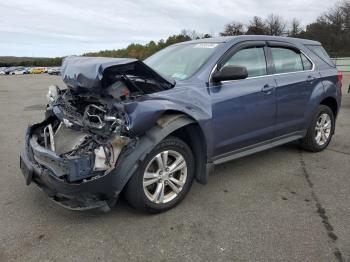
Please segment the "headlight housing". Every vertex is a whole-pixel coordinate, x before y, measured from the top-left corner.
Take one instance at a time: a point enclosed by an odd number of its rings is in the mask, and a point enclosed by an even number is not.
[[[54,85],[50,85],[52,86],[49,86],[47,95],[46,96],[49,103],[51,103],[55,101],[56,101],[57,98],[59,93],[59,89],[58,86]]]

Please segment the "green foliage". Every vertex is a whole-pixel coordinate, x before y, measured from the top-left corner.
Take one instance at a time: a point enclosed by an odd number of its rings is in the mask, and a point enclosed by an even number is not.
[[[63,58],[59,57],[53,58],[22,58],[8,57],[4,57],[0,59],[0,67],[21,66],[27,67],[28,66],[48,67],[49,66],[60,66]]]
[[[148,57],[158,51],[170,45],[177,43],[191,40],[191,36],[185,35],[180,34],[178,35],[173,35],[167,38],[166,41],[162,39],[157,42],[151,41],[144,45],[132,43],[127,47],[122,49],[114,50],[108,50],[97,52],[84,54],[84,56],[91,56],[114,57],[121,57],[134,58],[142,60]]]

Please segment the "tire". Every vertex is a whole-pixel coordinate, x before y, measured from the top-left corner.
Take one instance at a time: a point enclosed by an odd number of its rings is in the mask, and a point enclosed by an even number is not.
[[[124,193],[125,197],[129,204],[138,210],[149,213],[158,213],[166,211],[174,207],[181,202],[188,192],[192,184],[194,176],[194,158],[191,150],[188,145],[177,137],[168,137],[161,141],[144,159],[135,173],[131,178],[127,185]],[[166,162],[167,163],[164,168],[160,167]],[[170,171],[175,170],[175,172]]]
[[[306,135],[300,142],[301,147],[306,150],[312,152],[319,152],[324,150],[329,144],[334,133],[335,123],[334,115],[332,111],[329,107],[324,105],[320,105],[317,110],[315,115],[311,122]],[[327,124],[325,123],[330,123],[330,127],[326,128]],[[323,125],[322,123],[322,119],[326,119]],[[322,136],[322,132],[323,134],[325,137]]]

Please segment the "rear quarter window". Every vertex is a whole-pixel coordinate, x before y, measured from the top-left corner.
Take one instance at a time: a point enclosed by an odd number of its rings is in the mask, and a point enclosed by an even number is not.
[[[325,50],[321,45],[307,45],[307,48],[313,52],[316,55],[323,60],[323,61],[332,66],[335,67],[335,66],[331,59]]]

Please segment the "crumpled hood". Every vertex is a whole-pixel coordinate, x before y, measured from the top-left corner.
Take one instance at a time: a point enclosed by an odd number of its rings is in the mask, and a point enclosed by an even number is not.
[[[157,81],[164,90],[174,87],[175,81],[164,76],[158,73],[141,61],[129,58],[116,58],[94,57],[89,57],[69,56],[64,59],[62,64],[61,71],[62,78],[66,85],[72,88],[77,89],[83,88],[89,90],[107,87],[104,84],[105,80],[114,75],[120,74],[136,76],[142,78]]]

